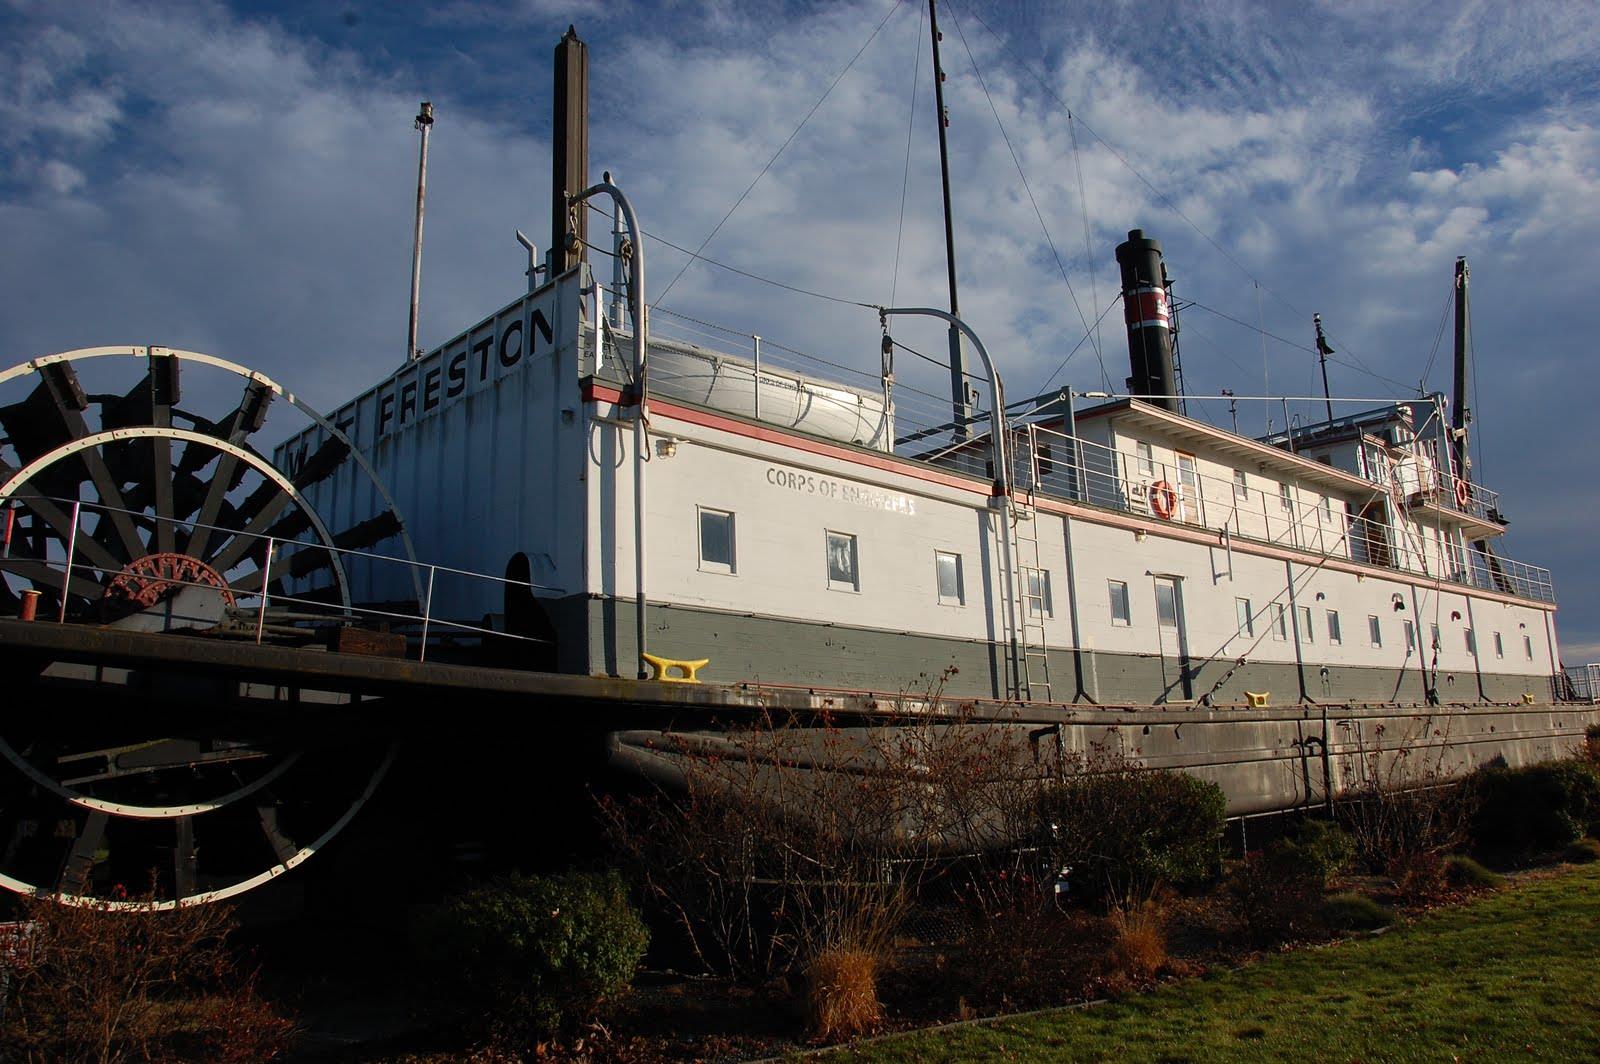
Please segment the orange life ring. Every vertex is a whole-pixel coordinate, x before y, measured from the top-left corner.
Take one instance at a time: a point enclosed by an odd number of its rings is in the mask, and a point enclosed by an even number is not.
[[[1149,504],[1153,513],[1164,520],[1170,520],[1175,510],[1176,504],[1176,496],[1171,484],[1164,480],[1158,480],[1151,485],[1149,491]]]
[[[1462,479],[1458,478],[1455,485],[1455,496],[1459,507],[1464,510],[1468,507],[1470,500],[1470,490],[1466,481]]]

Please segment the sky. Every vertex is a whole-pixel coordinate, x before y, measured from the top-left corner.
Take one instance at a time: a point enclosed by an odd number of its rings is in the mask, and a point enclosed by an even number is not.
[[[420,99],[434,103],[420,329],[422,347],[442,343],[525,289],[517,228],[548,244],[551,50],[570,23],[591,48],[591,179],[609,168],[641,217],[652,303],[874,374],[879,364],[877,315],[851,303],[948,305],[925,5],[891,0],[828,3],[452,0],[440,4],[0,1],[0,273],[0,366],[85,345],[145,342],[205,351],[260,369],[326,410],[372,384],[404,357]],[[1118,390],[1128,371],[1112,249],[1135,227],[1162,241],[1183,312],[1183,369],[1190,394],[1319,394],[1310,314],[1322,313],[1335,351],[1330,384],[1339,397],[1395,397],[1450,388],[1450,335],[1444,319],[1457,255],[1472,265],[1477,479],[1498,492],[1511,525],[1503,553],[1554,570],[1565,664],[1600,660],[1600,579],[1590,549],[1595,429],[1590,329],[1600,242],[1600,4],[1555,2],[1014,2],[947,0],[940,8],[962,317],[984,338],[1013,398],[1057,386]],[[944,370],[910,359],[899,367],[905,393],[942,391]],[[938,328],[906,321],[894,335],[924,353],[944,349]],[[703,255],[805,294],[696,262],[661,241],[695,249],[715,231]],[[1262,431],[1267,410],[1243,405],[1240,430]],[[1190,412],[1227,424],[1226,406],[1198,402]],[[1290,414],[1313,419],[1320,404],[1297,403]]]

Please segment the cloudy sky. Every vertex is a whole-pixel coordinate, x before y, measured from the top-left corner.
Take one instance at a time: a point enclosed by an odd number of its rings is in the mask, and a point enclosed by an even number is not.
[[[157,343],[209,351],[260,368],[327,409],[393,368],[404,352],[418,100],[435,103],[421,332],[424,347],[440,342],[518,294],[524,283],[514,227],[548,243],[550,50],[570,22],[592,48],[591,176],[611,168],[654,236],[693,249],[749,190],[703,253],[710,258],[806,290],[870,303],[941,304],[946,300],[925,8],[917,3],[635,3],[630,0],[454,0],[428,8],[372,3],[0,3],[0,302],[0,363],[94,343]],[[1115,296],[1114,246],[1135,226],[1161,239],[1184,300],[1184,366],[1191,393],[1318,391],[1309,316],[1322,312],[1333,341],[1335,394],[1389,397],[1449,386],[1449,333],[1435,350],[1457,254],[1472,263],[1480,474],[1513,522],[1506,553],[1555,570],[1567,664],[1600,659],[1600,583],[1588,549],[1596,453],[1589,290],[1600,270],[1600,8],[1591,3],[1363,2],[1199,3],[949,1],[941,7],[963,313],[996,356],[1012,397],[1066,382],[1083,390],[1119,384],[1128,369],[1115,310],[1098,338],[1084,334]],[[766,285],[705,264],[649,241],[650,295],[672,310],[874,371],[878,325],[872,312]],[[895,335],[925,352],[941,349],[938,331],[906,324]],[[903,365],[906,384],[939,390],[938,369]],[[1240,428],[1261,429],[1265,411],[1244,409]],[[1224,406],[1191,409],[1226,422]]]

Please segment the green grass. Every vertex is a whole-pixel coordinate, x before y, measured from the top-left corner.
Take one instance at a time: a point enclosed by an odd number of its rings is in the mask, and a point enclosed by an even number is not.
[[[1267,957],[1246,969],[1180,983],[1104,1006],[888,1039],[836,1054],[832,1059],[876,1061],[1305,1061],[1593,1061],[1600,1058],[1600,981],[1594,976],[1600,953],[1600,865],[1588,865],[1455,908],[1444,909],[1385,935]]]

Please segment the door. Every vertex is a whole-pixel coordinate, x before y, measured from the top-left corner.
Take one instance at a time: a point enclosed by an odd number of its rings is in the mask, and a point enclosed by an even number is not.
[[[1184,618],[1181,581],[1178,577],[1154,577],[1158,632],[1163,674],[1163,688],[1162,701],[1178,700],[1189,701],[1193,698],[1191,673]]]
[[[1200,506],[1200,493],[1195,456],[1178,452],[1176,458],[1179,482],[1177,486],[1178,501],[1177,512],[1178,519],[1185,522],[1202,523],[1203,517]]]

